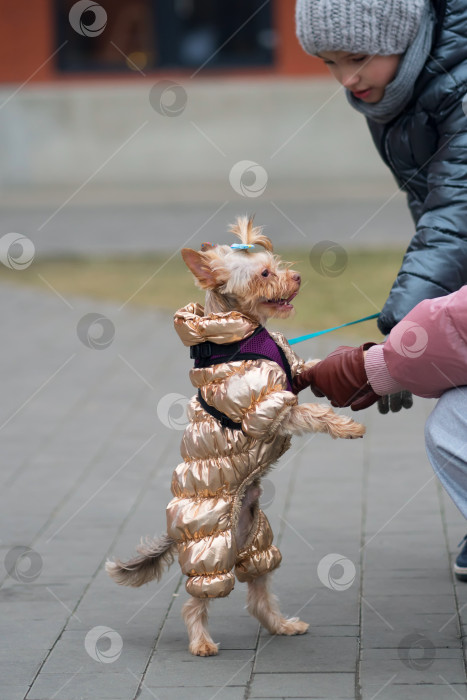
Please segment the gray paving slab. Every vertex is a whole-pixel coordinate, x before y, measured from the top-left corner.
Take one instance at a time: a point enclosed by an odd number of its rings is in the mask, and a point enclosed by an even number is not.
[[[184,686],[164,687],[158,687],[156,691],[154,689],[143,686],[140,694],[137,700],[153,700],[157,697],[157,700],[188,700],[195,696],[193,691]],[[243,700],[245,693],[245,686],[211,686],[203,691],[203,700]],[[199,691],[198,687],[195,692]]]
[[[56,674],[50,674],[42,673],[28,693],[27,700],[49,700],[58,696],[61,700],[82,700],[82,698],[98,698],[104,700],[122,700],[136,693],[139,681],[129,670],[125,673],[116,673],[112,671],[98,674],[86,674],[78,667],[74,673]]]
[[[12,685],[5,683],[2,686],[2,696],[3,700],[22,700],[27,693],[29,689],[29,685],[25,684],[19,685]]]
[[[259,674],[255,676],[251,689],[251,698],[280,698],[284,697],[305,698],[334,697],[332,698],[352,697],[354,692],[354,675],[350,673],[281,673]]]
[[[369,687],[363,691],[361,696],[362,700],[373,700],[377,696],[378,700],[454,700],[455,698],[463,700],[467,697],[467,693],[465,688],[465,684],[452,684],[447,682],[443,685],[413,684],[402,684],[398,685],[390,680],[385,687],[378,686],[373,686]]]
[[[305,672],[314,673],[354,673],[357,658],[358,644],[356,639],[351,637],[330,637],[318,639],[317,636],[308,634],[302,637],[296,637],[289,639],[279,637],[263,640],[258,650],[255,667],[255,673],[301,673]]]
[[[272,580],[285,615],[298,615],[311,624],[307,636],[275,638],[264,631],[245,611],[246,585],[237,585],[230,598],[211,604],[211,632],[220,647],[220,656],[201,660],[188,654],[186,631],[179,614],[186,595],[177,564],[159,583],[132,590],[113,585],[102,569],[107,556],[131,556],[141,536],[163,533],[172,470],[179,462],[180,429],[158,412],[160,398],[170,393],[191,397],[186,352],[170,334],[162,345],[157,338],[171,323],[171,316],[79,299],[68,300],[72,309],[51,293],[1,285],[10,302],[0,307],[0,320],[6,339],[1,365],[4,388],[0,401],[1,492],[0,667],[2,700],[91,700],[182,699],[193,696],[192,687],[205,698],[306,698],[399,700],[466,697],[465,660],[461,635],[467,628],[467,587],[453,580],[450,567],[466,527],[463,519],[438,486],[424,452],[423,426],[434,402],[417,401],[408,413],[382,417],[371,408],[361,416],[368,430],[365,440],[352,442],[300,437],[269,477],[274,500],[265,507],[284,560]],[[75,329],[79,319],[95,310],[114,320],[115,340],[104,350],[94,350],[82,344]],[[320,340],[302,354],[322,356],[345,338]]]
[[[397,684],[403,683],[412,685],[421,684],[445,685],[444,676],[449,677],[452,684],[462,684],[465,678],[463,660],[461,655],[457,658],[447,658],[434,649],[428,658],[420,649],[420,654],[414,658],[408,655],[407,657],[402,656],[402,663],[398,655],[391,655],[389,650],[377,650],[387,652],[382,656],[363,659],[361,663],[361,674],[364,679],[363,688],[381,687],[389,677],[395,675],[392,683]]]
[[[255,656],[250,650],[223,650],[222,656],[209,658],[193,657],[187,658],[186,650],[178,651],[159,652],[155,658],[150,664],[144,681],[147,688],[156,688],[156,692],[158,687],[184,686],[188,688],[233,686],[246,685],[250,676]]]

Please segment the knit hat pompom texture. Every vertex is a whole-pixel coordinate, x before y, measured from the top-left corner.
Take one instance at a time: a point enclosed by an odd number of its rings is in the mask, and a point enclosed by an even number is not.
[[[298,38],[304,50],[312,55],[325,51],[346,51],[351,53],[371,55],[384,55],[401,54],[405,52],[417,33],[424,10],[429,0],[296,0],[296,29]]]

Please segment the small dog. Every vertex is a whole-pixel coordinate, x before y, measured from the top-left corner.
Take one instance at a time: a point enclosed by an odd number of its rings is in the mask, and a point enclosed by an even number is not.
[[[108,561],[105,570],[120,585],[138,586],[161,577],[163,570],[171,564],[177,548],[182,572],[187,575],[186,588],[191,596],[181,612],[187,626],[190,652],[201,657],[218,654],[218,646],[211,638],[207,626],[209,599],[228,596],[236,579],[248,583],[248,610],[272,634],[292,635],[305,633],[309,625],[296,618],[284,618],[269,588],[270,574],[281,562],[281,553],[272,543],[273,537],[267,518],[259,507],[260,479],[289,447],[292,435],[310,432],[326,432],[334,438],[355,438],[364,436],[365,428],[347,417],[336,415],[330,407],[320,404],[299,404],[294,389],[294,378],[317,361],[305,363],[291,349],[283,335],[266,331],[264,325],[270,317],[285,318],[294,312],[291,302],[300,289],[300,275],[274,255],[271,241],[245,216],[229,229],[242,241],[234,246],[203,244],[201,251],[182,249],[182,256],[200,288],[206,290],[205,308],[192,303],[175,313],[175,328],[196,362],[189,376],[198,393],[188,405],[189,424],[183,435],[181,453],[184,461],[175,469],[172,481],[173,498],[167,508],[167,533],[157,540],[143,540],[138,548],[139,556],[125,563]]]

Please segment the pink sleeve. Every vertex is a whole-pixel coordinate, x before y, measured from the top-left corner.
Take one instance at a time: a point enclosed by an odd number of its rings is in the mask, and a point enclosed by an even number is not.
[[[440,396],[443,392],[456,386],[467,385],[467,286],[463,286],[459,291],[440,298],[424,300],[405,316],[403,320],[393,328],[386,342],[382,345],[368,351],[365,363],[369,381],[376,393],[393,393],[395,386],[402,387],[419,396],[431,398]]]
[[[369,348],[365,356],[365,369],[369,383],[376,394],[380,396],[395,393],[404,389],[390,374],[384,358],[384,344],[378,344]]]

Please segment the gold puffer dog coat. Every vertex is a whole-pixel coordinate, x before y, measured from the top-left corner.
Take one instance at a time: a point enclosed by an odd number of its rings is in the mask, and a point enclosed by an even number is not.
[[[297,398],[287,387],[287,377],[281,366],[272,360],[256,359],[224,362],[204,368],[195,368],[190,371],[190,380],[206,402],[242,426],[242,430],[223,428],[217,420],[203,409],[194,395],[187,408],[189,422],[182,439],[181,454],[184,461],[175,469],[172,480],[172,499],[167,508],[168,535],[177,542],[181,570],[187,576],[186,589],[192,596],[212,598],[227,596],[234,587],[235,575],[239,581],[249,581],[278,567],[281,560],[281,552],[272,544],[273,534],[268,521],[256,502],[253,508],[253,523],[241,546],[237,547],[236,532],[242,500],[248,487],[258,481],[289,447],[291,438],[280,434],[277,429],[286,412],[298,403]],[[175,328],[185,346],[191,346],[209,341],[219,344],[233,343],[248,338],[259,325],[238,311],[205,315],[202,305],[193,303],[178,311],[174,318]],[[284,336],[279,333],[269,333],[284,352],[293,377],[302,371],[305,364],[290,348]]]

